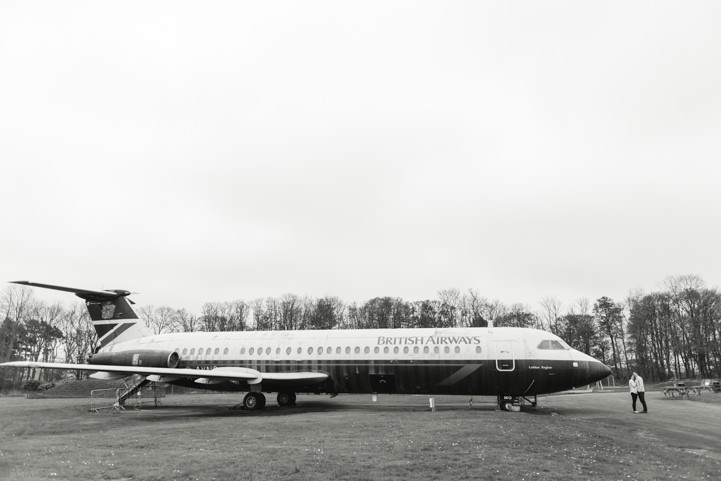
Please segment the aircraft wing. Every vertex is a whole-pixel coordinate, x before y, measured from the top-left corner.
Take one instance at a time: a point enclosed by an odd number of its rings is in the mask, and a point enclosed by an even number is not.
[[[299,372],[265,373],[249,368],[239,367],[219,367],[207,370],[183,368],[170,368],[112,365],[55,363],[26,361],[16,361],[12,362],[0,363],[0,367],[35,368],[78,370],[124,375],[138,374],[153,377],[148,380],[162,382],[163,380],[170,381],[183,378],[210,380],[220,381],[225,380],[233,380],[244,381],[250,384],[257,384],[265,380],[278,384],[286,383],[291,384],[301,382],[319,383],[327,379],[328,374],[317,372]]]

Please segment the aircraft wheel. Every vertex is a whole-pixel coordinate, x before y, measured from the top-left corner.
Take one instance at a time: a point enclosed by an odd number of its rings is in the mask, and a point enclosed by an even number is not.
[[[264,408],[266,402],[265,397],[262,393],[250,392],[244,397],[243,403],[243,407],[248,410],[259,410]]]
[[[277,396],[277,401],[280,406],[287,406],[294,405],[296,400],[296,394],[292,392],[279,392]]]
[[[510,402],[504,402],[502,408],[505,411],[511,411],[512,409],[513,404]]]

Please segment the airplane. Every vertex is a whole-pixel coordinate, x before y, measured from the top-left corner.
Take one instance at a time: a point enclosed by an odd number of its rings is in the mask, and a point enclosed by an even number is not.
[[[611,369],[592,357],[574,349],[556,335],[537,329],[496,327],[399,329],[211,332],[194,332],[148,335],[144,324],[133,311],[127,290],[91,290],[14,280],[15,284],[69,292],[84,300],[98,338],[96,349],[86,364],[19,361],[1,363],[0,367],[40,368],[93,371],[92,378],[117,379],[135,375],[141,379],[118,402],[149,383],[158,382],[200,389],[246,392],[241,406],[248,410],[262,410],[266,403],[265,393],[276,393],[279,406],[294,405],[297,392],[336,395],[340,393],[405,394],[496,396],[499,408],[507,412],[525,400],[535,407],[538,395],[564,391],[591,384],[608,376]]]

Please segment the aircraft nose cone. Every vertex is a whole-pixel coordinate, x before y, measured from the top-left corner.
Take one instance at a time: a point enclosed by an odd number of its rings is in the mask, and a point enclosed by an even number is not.
[[[612,372],[610,368],[604,364],[600,362],[593,362],[590,367],[590,373],[589,373],[593,380],[592,382],[599,381],[609,376]]]

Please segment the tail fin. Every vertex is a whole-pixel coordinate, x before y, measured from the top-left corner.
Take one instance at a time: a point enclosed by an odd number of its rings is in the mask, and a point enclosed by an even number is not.
[[[124,290],[108,290],[98,291],[43,284],[26,281],[15,281],[11,283],[74,293],[78,297],[86,301],[86,306],[98,337],[95,352],[117,342],[141,337],[146,334],[145,327],[131,307],[132,301],[126,298],[132,293]]]

